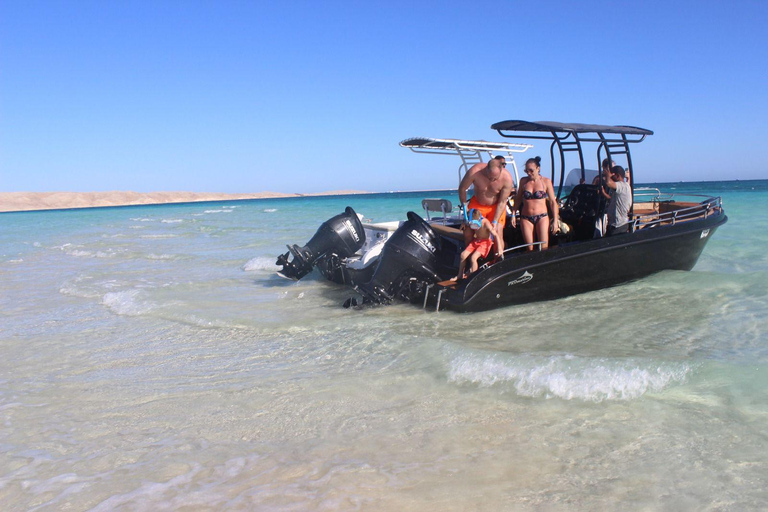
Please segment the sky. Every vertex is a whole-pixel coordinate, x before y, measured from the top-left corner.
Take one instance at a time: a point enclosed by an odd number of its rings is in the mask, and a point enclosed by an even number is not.
[[[768,36],[768,1],[423,1],[213,1],[177,0],[53,1],[3,0],[0,4],[0,191],[162,191],[307,193],[345,189],[372,191],[444,189],[457,187],[459,158],[415,154],[397,144],[410,136],[503,140],[489,125],[506,119],[640,126],[656,133],[633,147],[634,178],[638,183],[768,178],[763,146],[768,138]],[[548,163],[549,145],[537,140],[525,157],[539,155]]]

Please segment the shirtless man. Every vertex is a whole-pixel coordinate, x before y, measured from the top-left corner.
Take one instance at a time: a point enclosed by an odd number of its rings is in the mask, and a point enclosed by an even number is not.
[[[492,221],[494,230],[493,235],[496,242],[496,257],[502,257],[504,251],[503,230],[506,219],[506,202],[514,185],[511,174],[505,168],[505,164],[499,159],[494,158],[487,163],[478,163],[471,167],[459,184],[459,198],[466,211],[473,209],[479,210],[484,217]],[[473,238],[473,231],[465,224],[464,235],[465,247],[469,245]],[[467,189],[474,184],[474,196],[466,206]]]

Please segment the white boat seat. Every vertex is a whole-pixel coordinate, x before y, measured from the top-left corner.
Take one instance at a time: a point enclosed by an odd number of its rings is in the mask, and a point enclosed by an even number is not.
[[[447,214],[451,212],[453,208],[452,204],[449,200],[443,199],[423,199],[422,204],[427,216],[427,221],[431,220],[430,216],[430,212],[442,212],[443,218],[442,222],[445,226]]]
[[[378,259],[386,242],[382,241],[373,246],[370,250],[366,251],[362,256],[356,257],[348,258],[346,262],[346,267],[358,270],[363,269],[367,267]]]

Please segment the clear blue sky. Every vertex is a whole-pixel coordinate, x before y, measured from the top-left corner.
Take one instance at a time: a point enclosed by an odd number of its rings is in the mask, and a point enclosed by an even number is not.
[[[389,190],[455,188],[458,159],[413,154],[397,145],[400,140],[413,136],[502,140],[489,126],[500,120],[514,119],[636,125],[656,132],[633,151],[638,182],[768,178],[764,147],[768,138],[768,1],[642,1],[319,2],[199,1],[45,1],[5,0],[0,3],[0,191],[180,190],[222,192],[315,192],[334,189]],[[534,154],[548,155],[548,147],[539,142]]]

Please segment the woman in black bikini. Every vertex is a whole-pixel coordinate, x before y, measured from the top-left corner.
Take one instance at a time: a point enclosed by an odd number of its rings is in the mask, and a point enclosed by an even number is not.
[[[548,202],[551,210],[553,219],[551,232],[555,233],[559,230],[558,226],[559,212],[551,180],[540,175],[540,162],[541,158],[537,157],[528,159],[525,166],[527,177],[521,178],[517,191],[515,202],[516,208],[521,211],[520,224],[525,244],[532,244],[534,240],[534,233],[537,241],[542,242],[542,249],[548,249],[550,222],[547,206]],[[533,250],[534,246],[530,245],[528,250]]]

